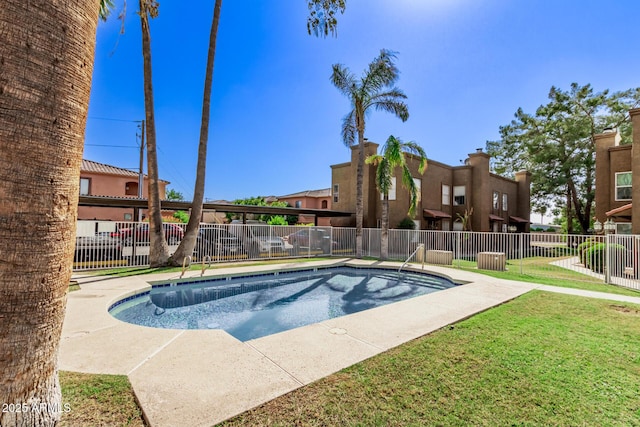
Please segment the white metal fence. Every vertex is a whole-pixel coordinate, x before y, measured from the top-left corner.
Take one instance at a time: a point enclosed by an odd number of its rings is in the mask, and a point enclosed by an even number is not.
[[[389,230],[389,259],[403,261],[422,244],[425,250],[419,250],[413,260],[465,269],[509,270],[536,277],[561,278],[570,280],[612,283],[640,290],[640,236],[622,235],[590,236],[549,233],[510,233],[454,232],[419,230]],[[356,255],[356,233],[354,228],[311,227],[305,226],[271,226],[260,224],[231,224],[223,225],[201,224],[192,260],[196,262],[224,262],[229,261],[328,256],[350,257]],[[149,242],[148,223],[79,221],[73,270],[100,269],[127,266],[148,266]],[[380,258],[381,229],[363,229],[363,257]],[[176,249],[184,234],[185,225],[164,223],[163,227],[171,252]]]

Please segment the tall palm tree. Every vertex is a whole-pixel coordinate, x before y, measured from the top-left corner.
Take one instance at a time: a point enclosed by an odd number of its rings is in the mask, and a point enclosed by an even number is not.
[[[382,49],[379,55],[369,64],[368,69],[359,80],[349,69],[340,64],[334,64],[331,81],[338,90],[350,99],[352,110],[343,118],[342,133],[343,141],[349,148],[355,144],[357,133],[358,151],[357,175],[356,184],[356,257],[362,257],[363,200],[363,181],[365,157],[364,136],[366,115],[373,109],[390,112],[405,121],[409,118],[408,108],[404,101],[406,95],[399,89],[394,86],[399,76],[399,72],[394,63],[395,53],[388,50]]]
[[[57,371],[57,358],[74,251],[80,171],[93,68],[96,33],[100,0],[39,2],[37,6],[20,0],[5,0],[0,7],[0,59],[0,89],[0,256],[0,402],[28,408],[26,412],[0,412],[0,425],[54,425],[60,414],[54,409],[62,407]],[[38,411],[32,410],[34,404],[38,405]]]
[[[376,174],[376,186],[383,196],[381,226],[381,259],[388,259],[388,241],[389,219],[388,211],[389,203],[389,192],[392,188],[392,180],[395,171],[398,167],[401,173],[403,186],[409,191],[410,197],[410,204],[408,212],[410,217],[414,217],[419,197],[418,190],[405,156],[406,152],[417,156],[419,160],[418,173],[423,174],[427,166],[427,158],[425,152],[419,145],[414,142],[403,142],[391,134],[382,149],[382,154],[377,154],[370,156],[366,159],[366,163],[377,165]]]
[[[217,34],[222,3],[222,0],[215,0],[213,20],[211,28],[206,70],[201,123],[201,128],[198,152],[198,158],[194,194],[190,217],[184,237],[178,248],[171,257],[169,263],[175,265],[181,265],[186,257],[192,254],[196,243],[200,220],[203,208],[207,150],[210,118],[210,103],[213,79]],[[346,6],[346,0],[308,0],[308,7],[310,12],[307,25],[309,34],[322,35],[335,34],[337,26],[336,11],[343,13]]]
[[[166,265],[169,259],[169,250],[162,225],[161,206],[159,184],[159,176],[157,156],[153,88],[152,75],[151,42],[149,19],[157,17],[159,4],[156,0],[139,0],[139,14],[141,22],[143,62],[146,138],[147,147],[148,185],[149,242],[149,262],[151,267],[156,267]]]
[[[194,194],[191,212],[185,235],[178,248],[171,257],[171,264],[176,265],[181,265],[184,259],[192,254],[194,250],[203,209],[207,150],[210,119],[210,107],[218,27],[222,4],[222,0],[215,0],[213,19],[211,28],[205,76],[205,80],[202,111],[200,136],[198,150],[198,156]]]

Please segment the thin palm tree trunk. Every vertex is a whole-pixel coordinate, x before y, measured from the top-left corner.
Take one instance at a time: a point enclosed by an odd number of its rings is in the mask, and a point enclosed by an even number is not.
[[[4,406],[0,414],[0,426],[54,426],[63,409],[57,373],[57,358],[74,251],[80,171],[92,75],[99,1],[75,0],[33,3],[20,0],[6,0],[0,7],[0,178],[0,401]]]
[[[185,257],[193,253],[202,214],[205,188],[205,178],[208,140],[210,119],[210,107],[214,68],[217,36],[222,0],[215,0],[213,19],[211,28],[206,70],[203,100],[200,137],[199,142],[197,168],[195,188],[190,218],[187,227],[185,235],[179,247],[172,257],[172,264],[176,265],[180,265]]]
[[[363,188],[364,174],[365,158],[364,135],[364,118],[357,114],[356,119],[358,122],[358,158],[356,184],[356,258],[362,258],[363,254],[363,218],[364,214],[363,197]]]
[[[389,243],[389,218],[388,214],[389,202],[389,198],[388,193],[385,192],[382,205],[381,232],[381,259],[384,260],[388,259],[389,255],[389,249],[388,251]]]
[[[149,262],[151,267],[156,267],[166,265],[169,258],[169,248],[164,236],[164,231],[162,226],[161,205],[158,181],[159,177],[157,157],[153,88],[149,15],[145,0],[139,0],[142,35],[142,42],[144,77],[144,88],[147,146],[148,183],[149,237],[150,241],[149,254]]]

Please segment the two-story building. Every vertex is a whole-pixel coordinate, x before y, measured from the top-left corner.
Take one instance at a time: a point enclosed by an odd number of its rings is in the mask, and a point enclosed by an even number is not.
[[[277,197],[278,201],[282,201],[286,202],[291,206],[297,208],[322,209],[331,209],[331,188],[325,188],[327,189],[309,190]],[[316,217],[312,216],[299,215],[298,220],[299,223],[314,223]],[[330,218],[324,217],[316,219],[319,226],[330,226]]]
[[[418,171],[419,159],[411,154],[406,154],[412,175],[420,192],[418,206],[413,220],[417,229],[448,230],[462,230],[466,222],[466,230],[502,232],[528,232],[530,216],[530,195],[531,173],[524,171],[516,173],[514,179],[503,177],[490,172],[490,156],[478,149],[476,153],[469,154],[468,159],[461,166],[451,166],[429,159],[427,170],[421,175]],[[351,162],[332,165],[332,209],[355,212],[356,198],[356,178],[358,147],[354,145],[351,152]],[[382,199],[375,182],[376,165],[365,165],[363,193],[364,214],[363,221],[364,228],[380,227]],[[389,195],[389,225],[394,229],[407,216],[410,202],[409,193],[401,184],[401,177],[399,168],[393,179],[394,185]],[[365,145],[366,157],[377,153],[378,144],[366,140]],[[355,225],[355,219],[332,219],[332,225]]]
[[[148,198],[148,178],[145,174],[142,178],[142,185],[140,189],[140,174],[137,172],[105,164],[83,159],[80,174],[80,196],[105,196],[127,198]],[[134,216],[134,208],[99,207],[93,206],[78,206],[78,220],[100,220],[127,221],[138,220]],[[166,197],[166,186],[170,183],[161,179],[159,183],[160,197],[163,201]]]
[[[621,137],[615,129],[609,129],[595,137],[596,167],[595,200],[595,219],[602,223],[610,220],[615,223],[615,231],[619,234],[640,234],[640,109],[634,109],[629,112],[632,125],[632,144],[620,145]]]

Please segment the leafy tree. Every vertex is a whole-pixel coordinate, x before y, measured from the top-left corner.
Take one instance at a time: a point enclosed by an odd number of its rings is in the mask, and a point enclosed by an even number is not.
[[[170,189],[166,191],[166,200],[175,201],[183,201],[184,197],[182,193],[173,189]]]
[[[392,188],[392,179],[396,170],[399,168],[401,173],[403,186],[409,191],[410,197],[410,204],[408,213],[410,217],[414,216],[418,201],[419,195],[418,190],[405,156],[405,152],[413,154],[419,157],[419,164],[418,173],[423,174],[427,166],[427,160],[425,152],[419,145],[414,142],[403,142],[391,134],[382,149],[382,154],[377,154],[370,156],[366,159],[366,163],[377,165],[375,182],[378,189],[383,196],[381,226],[381,259],[388,259],[388,241],[389,219],[388,211],[389,203],[389,192]]]
[[[364,138],[366,116],[373,109],[392,113],[405,122],[409,117],[408,108],[404,101],[406,95],[399,89],[394,86],[400,76],[394,62],[396,55],[391,51],[382,49],[379,55],[369,65],[363,76],[359,79],[347,68],[340,64],[334,64],[331,81],[336,88],[350,100],[352,110],[343,118],[342,131],[343,142],[349,147],[355,145],[357,135],[358,151],[357,176],[356,183],[356,257],[362,257],[363,200],[363,180],[365,159]]]
[[[298,217],[294,215],[280,216],[282,215],[259,214],[253,214],[250,219],[266,222],[271,225],[286,225],[287,224],[292,225],[297,223]],[[276,201],[267,203],[263,196],[258,196],[256,197],[251,197],[243,199],[237,199],[233,201],[233,204],[251,206],[263,206],[286,207],[290,207],[289,203],[282,201]],[[240,219],[239,214],[230,212],[225,214],[227,219],[229,221]],[[284,224],[279,223],[277,224],[271,222],[284,222]],[[282,220],[278,219],[274,219],[278,217],[283,219]]]
[[[595,194],[595,135],[610,127],[620,128],[622,136],[630,135],[628,110],[638,105],[640,100],[640,88],[611,93],[607,90],[595,93],[590,84],[583,86],[573,83],[567,92],[553,86],[548,94],[549,102],[539,107],[534,114],[527,114],[519,107],[511,124],[500,127],[501,140],[487,142],[487,151],[493,158],[492,167],[495,172],[501,174],[511,174],[523,169],[532,172],[532,202],[534,210],[541,211],[553,205],[564,206],[568,233],[573,231],[574,216],[584,234],[589,229]]]
[[[188,213],[185,211],[177,211],[173,213],[173,217],[183,223],[188,223],[190,217]]]
[[[346,8],[346,0],[309,0],[308,3],[309,15],[307,21],[307,27],[308,33],[317,36],[337,35],[337,23],[336,12],[343,14]]]

